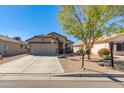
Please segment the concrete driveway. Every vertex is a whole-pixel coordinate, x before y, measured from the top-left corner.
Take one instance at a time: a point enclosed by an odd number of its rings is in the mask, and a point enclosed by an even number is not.
[[[42,56],[38,56],[28,55],[28,56],[12,61],[5,64],[0,65],[0,73],[64,73],[64,71],[60,63],[59,62],[58,58],[56,57]]]

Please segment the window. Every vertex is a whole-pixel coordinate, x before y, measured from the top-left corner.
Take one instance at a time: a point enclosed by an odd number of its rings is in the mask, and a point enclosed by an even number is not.
[[[117,51],[124,51],[124,43],[117,43]]]
[[[23,47],[23,45],[20,45],[21,50]]]
[[[56,40],[59,41],[59,37],[56,37]]]
[[[8,45],[4,44],[4,49],[7,50],[8,49]]]
[[[42,42],[46,41],[44,40],[46,39],[42,38]]]
[[[71,45],[69,44],[64,45],[66,46],[66,50],[71,50]]]

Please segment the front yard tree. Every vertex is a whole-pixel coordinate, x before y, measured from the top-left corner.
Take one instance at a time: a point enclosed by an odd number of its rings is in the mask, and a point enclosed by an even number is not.
[[[80,40],[84,43],[85,49],[90,51],[91,53],[91,48],[92,48],[95,41],[99,38],[104,35],[108,35],[120,32],[123,32],[124,30],[121,29],[123,29],[124,17],[124,11],[123,6],[88,6],[84,5],[86,6],[61,6],[58,15],[59,22],[63,29],[66,33],[73,36],[79,40]],[[89,53],[88,58],[90,61],[90,55]]]

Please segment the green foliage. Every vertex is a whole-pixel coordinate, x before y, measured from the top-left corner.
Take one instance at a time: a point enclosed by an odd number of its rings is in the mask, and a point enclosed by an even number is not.
[[[80,54],[83,53],[83,48],[81,47],[80,46],[79,51]]]
[[[103,59],[106,60],[111,60],[111,56],[109,55],[103,55]]]
[[[83,47],[79,47],[79,51],[78,49],[77,53],[79,55],[83,53]]]
[[[87,50],[91,50],[91,48],[96,40],[102,36],[105,35],[110,35],[116,33],[122,33],[124,32],[123,28],[124,30],[124,6],[109,6],[103,5],[105,6],[99,5],[101,6],[95,5],[96,6],[90,5],[85,5],[81,6],[74,5],[76,6],[71,6],[67,5],[69,6],[61,6],[58,15],[58,19],[60,24],[65,32],[66,33],[82,41],[87,49]]]
[[[97,6],[61,6],[61,8],[58,15],[59,21],[59,22],[62,26],[64,30],[67,34],[71,35],[81,40],[85,41],[91,39],[98,38],[103,35],[112,33],[116,33],[120,28],[117,26],[121,23],[119,22],[123,23],[124,20],[123,15],[124,13],[123,6],[99,6],[95,5]],[[121,17],[120,20],[114,20],[118,17]]]
[[[105,48],[103,48],[98,51],[98,55],[101,57],[107,57],[105,56],[110,54],[110,53],[109,49]]]

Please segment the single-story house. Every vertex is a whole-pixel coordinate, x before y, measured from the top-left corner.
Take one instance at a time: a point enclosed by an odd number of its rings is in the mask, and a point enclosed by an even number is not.
[[[7,36],[0,35],[0,55],[5,56],[17,55],[18,54],[26,53],[27,51],[25,42],[19,41],[21,40],[15,40],[20,38],[19,37],[13,38],[11,38]]]
[[[98,39],[93,46],[91,50],[93,54],[97,54],[100,49],[103,48],[108,48],[109,50],[110,46],[109,44],[111,41],[115,43],[114,46],[114,47],[113,51],[115,55],[124,55],[124,34],[115,34],[117,35],[105,36],[104,36]],[[75,54],[78,50],[79,52],[80,47],[84,47],[83,42],[78,42],[80,43],[75,44],[73,47]]]
[[[79,50],[84,48],[83,42],[79,42],[75,44],[74,43],[73,49],[74,53],[77,53]]]
[[[70,40],[69,40],[64,36],[55,32],[51,32],[53,33],[50,33],[46,35],[38,35],[31,38],[25,41],[29,42],[28,43],[28,50],[29,54],[36,55],[49,55],[51,56],[60,54],[69,53],[73,53],[73,44],[74,42]]]

